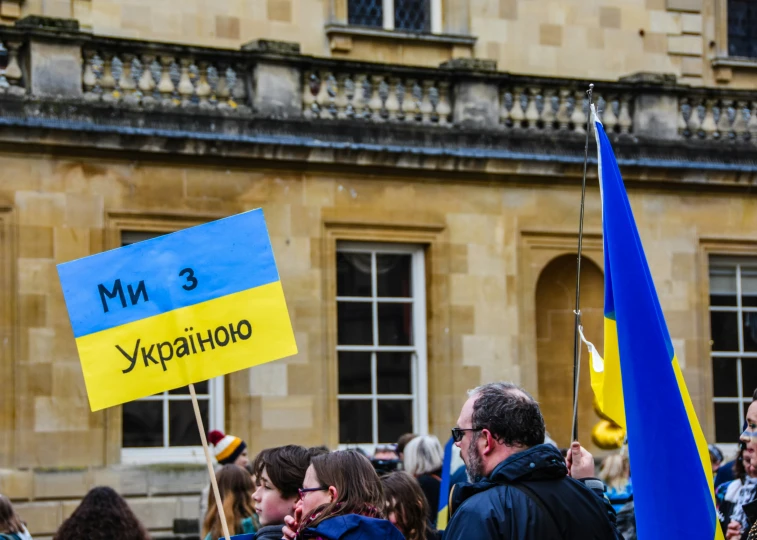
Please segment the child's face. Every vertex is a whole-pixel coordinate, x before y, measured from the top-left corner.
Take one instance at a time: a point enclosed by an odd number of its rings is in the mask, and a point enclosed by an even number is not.
[[[260,524],[264,526],[284,524],[284,517],[288,515],[293,515],[295,504],[298,498],[297,496],[288,499],[283,497],[280,490],[273,485],[265,469],[263,469],[258,479],[258,486],[253,495],[253,499],[255,502],[255,510],[259,517]]]

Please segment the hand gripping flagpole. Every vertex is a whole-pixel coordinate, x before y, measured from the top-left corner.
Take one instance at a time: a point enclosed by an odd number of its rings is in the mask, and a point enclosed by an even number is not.
[[[582,183],[579,226],[578,235],[576,287],[574,341],[574,383],[572,428],[571,432],[572,436],[572,442],[578,440],[578,405],[580,370],[581,348],[580,332],[581,324],[580,297],[580,284],[582,249],[584,214],[588,157],[589,138],[591,123],[591,113],[592,97],[594,85],[590,84],[587,92],[588,98],[585,146],[585,153]],[[578,102],[574,106],[579,106]]]
[[[221,498],[205,433],[205,429],[203,423],[194,385],[190,383],[188,386],[191,396],[193,407],[195,414],[205,455],[212,488],[218,512],[218,518],[220,521],[225,540],[230,540],[230,535],[223,506],[222,498]],[[204,515],[199,518],[204,520]]]

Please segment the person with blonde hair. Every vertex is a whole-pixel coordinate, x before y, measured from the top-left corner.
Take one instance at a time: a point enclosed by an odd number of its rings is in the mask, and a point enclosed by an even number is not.
[[[231,535],[240,534],[255,533],[253,518],[255,512],[253,500],[253,494],[256,490],[251,477],[247,470],[236,465],[230,464],[224,466],[215,474],[218,486],[228,529]],[[205,540],[215,540],[224,536],[221,521],[214,494],[210,492],[209,496],[207,513],[202,524],[202,533],[201,538]]]
[[[442,469],[444,454],[441,444],[436,436],[423,435],[413,439],[404,447],[404,470],[411,475],[416,478],[426,498],[428,505],[428,519],[435,528],[437,520]]]
[[[0,539],[7,540],[32,540],[32,538],[23,522],[15,511],[11,502],[6,496],[0,494]]]
[[[607,456],[602,463],[598,475],[599,479],[603,481],[607,487],[606,495],[617,512],[628,502],[632,499],[632,486],[630,476],[630,463],[626,454],[621,452]]]

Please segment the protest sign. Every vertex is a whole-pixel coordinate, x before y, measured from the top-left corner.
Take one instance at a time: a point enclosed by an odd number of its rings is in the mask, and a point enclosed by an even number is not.
[[[286,304],[262,210],[258,209],[146,241],[59,265],[58,271],[81,362],[91,409],[95,411],[295,354],[297,350]]]

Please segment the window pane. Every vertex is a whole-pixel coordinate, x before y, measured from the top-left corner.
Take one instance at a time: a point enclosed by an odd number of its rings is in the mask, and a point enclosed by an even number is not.
[[[742,307],[757,307],[757,271],[754,269],[744,269],[742,266],[741,277]]]
[[[372,324],[372,304],[359,302],[339,302],[337,306],[338,326],[338,344],[343,345],[373,345]]]
[[[377,288],[377,295],[380,297],[412,297],[411,280],[411,275],[412,255],[397,255],[383,254],[376,256]]]
[[[730,56],[743,57],[757,57],[757,9],[754,8],[754,0],[728,0],[727,8],[728,12],[728,52]]]
[[[209,388],[208,381],[202,381],[194,384],[196,394],[208,394]],[[180,388],[169,391],[169,394],[174,394],[189,395],[189,386],[185,386]]]
[[[740,429],[742,421],[739,415],[739,408],[737,403],[715,403],[715,428],[716,442],[721,443],[733,443],[737,442],[740,435]]]
[[[377,353],[377,390],[378,394],[412,394],[411,353]]]
[[[737,359],[729,358],[713,358],[713,389],[715,397],[738,397],[737,368]]]
[[[169,446],[201,446],[201,441],[193,408],[192,402],[188,400],[169,401]],[[198,402],[204,426],[209,426],[209,414],[208,416],[209,403],[207,399],[200,399]]]
[[[124,448],[147,447],[163,447],[163,401],[134,401],[126,403],[122,406],[123,421],[122,428],[122,444]]]
[[[429,31],[430,27],[429,4],[428,0],[394,0],[395,12],[395,28],[399,30],[403,30],[419,32]]]
[[[412,303],[378,303],[379,345],[412,345]]]
[[[751,312],[743,312],[742,315],[744,325],[743,332],[744,350],[752,352],[757,351],[757,313]]]
[[[383,27],[383,0],[348,0],[348,24],[353,25]]]
[[[405,433],[413,432],[412,400],[378,400],[378,415],[379,443],[387,443],[397,441],[399,437]]]
[[[743,397],[751,398],[757,388],[757,359],[750,358],[742,359],[742,387]]]
[[[337,296],[372,296],[371,281],[371,253],[351,253],[337,252]]]
[[[710,312],[712,341],[713,341],[712,350],[717,351],[738,351],[738,318],[736,312],[714,312]]]
[[[735,267],[719,267],[715,266],[710,268],[710,304],[713,306],[737,306],[737,296],[736,273]]]
[[[339,394],[371,394],[371,352],[350,352],[340,351],[338,354],[338,362]]]
[[[349,444],[372,443],[372,402],[369,400],[339,400],[339,422],[340,444]]]

